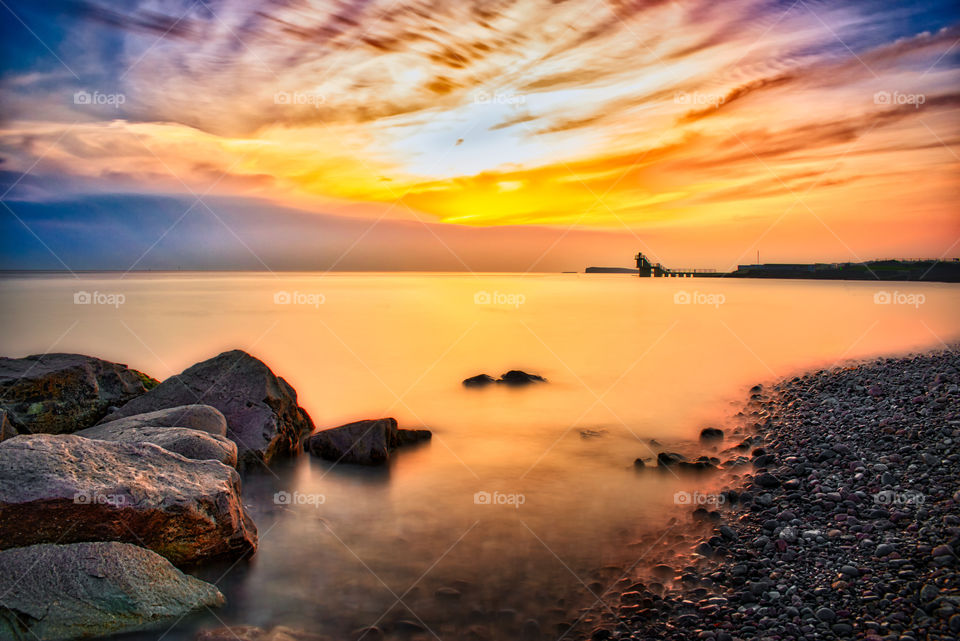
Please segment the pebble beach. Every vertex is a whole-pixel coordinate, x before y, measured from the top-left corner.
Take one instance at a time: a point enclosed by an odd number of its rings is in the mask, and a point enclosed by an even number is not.
[[[634,584],[620,595],[619,623],[594,630],[593,639],[699,639],[725,641],[740,639],[799,640],[851,638],[894,641],[950,640],[960,637],[960,584],[957,574],[960,531],[960,354],[955,347],[934,353],[829,369],[751,389],[751,400],[742,414],[749,436],[751,464],[737,486],[724,491],[725,500],[716,509],[697,508],[689,517],[708,526],[692,561],[669,581]]]

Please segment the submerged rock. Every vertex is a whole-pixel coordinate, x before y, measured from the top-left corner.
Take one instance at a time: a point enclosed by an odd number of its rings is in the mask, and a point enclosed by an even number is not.
[[[517,386],[529,384],[537,382],[546,382],[546,379],[538,375],[526,373],[520,370],[510,370],[501,376],[497,383]]]
[[[500,379],[496,379],[486,374],[480,374],[463,380],[462,384],[467,387],[479,387],[486,386],[493,383],[510,385],[511,386],[521,386],[538,382],[546,382],[546,379],[541,376],[535,374],[531,374],[520,370],[510,370],[502,375]]]
[[[702,456],[693,461],[678,461],[677,466],[679,469],[691,471],[695,471],[716,470],[719,463],[719,459]]]
[[[686,457],[680,454],[676,453],[660,452],[657,456],[657,462],[658,466],[663,467],[673,466],[686,459]]]
[[[195,404],[189,404],[134,415],[114,420],[104,419],[93,428],[88,428],[88,432],[94,429],[103,429],[120,430],[135,427],[149,426],[154,427],[178,427],[194,429],[216,435],[227,436],[227,421],[223,414],[216,408],[209,405]]]
[[[398,429],[396,419],[392,418],[362,420],[318,432],[305,440],[304,449],[314,455],[330,461],[368,465],[376,465],[386,463],[392,450],[403,445],[429,439],[433,436],[430,431],[425,429]]]
[[[237,465],[238,448],[234,442],[225,437],[194,429],[181,427],[145,426],[117,428],[116,424],[124,421],[113,422],[79,431],[74,435],[99,440],[128,443],[151,443],[190,459],[201,460],[215,460],[233,467]]]
[[[193,610],[223,605],[224,597],[214,586],[182,573],[158,554],[131,544],[115,542],[86,542],[62,545],[43,544],[0,551],[0,593],[2,600],[0,611],[0,638],[51,641],[99,636],[142,629],[165,623],[173,623]]]
[[[53,353],[16,359],[0,357],[0,404],[8,413],[7,419],[18,433],[68,433],[93,425],[105,415],[111,406],[121,405],[157,386],[157,381],[125,365],[77,354]]]
[[[478,374],[480,375],[473,376],[462,381],[462,384],[466,387],[482,387],[496,382],[496,379],[486,374]]]
[[[704,428],[700,433],[700,441],[722,441],[724,438],[724,434],[723,430],[716,428]]]
[[[298,405],[296,392],[284,379],[275,375],[265,363],[241,350],[233,350],[189,367],[185,371],[166,380],[146,394],[135,399],[107,417],[103,423],[152,411],[200,403],[213,406],[225,416],[227,423],[227,436],[237,444],[240,469],[262,462],[268,463],[277,456],[294,454],[298,451],[300,439],[314,429],[313,423],[306,411]]]
[[[120,541],[140,544],[179,564],[192,564],[216,558],[237,558],[256,550],[257,529],[244,509],[240,496],[240,478],[236,471],[220,462],[191,460],[149,443],[122,443],[94,440],[72,435],[21,435],[0,444],[0,549],[43,543],[69,543],[87,541]]]

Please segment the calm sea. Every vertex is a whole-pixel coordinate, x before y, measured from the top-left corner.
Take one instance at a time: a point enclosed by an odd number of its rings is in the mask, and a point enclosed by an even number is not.
[[[84,353],[128,364],[161,379],[225,350],[242,347],[291,382],[319,429],[362,418],[395,416],[403,426],[433,429],[432,443],[397,452],[390,466],[378,469],[331,465],[309,457],[250,473],[244,480],[244,498],[260,530],[260,548],[252,562],[206,569],[200,575],[217,583],[230,601],[226,607],[135,638],[192,639],[198,628],[228,624],[284,625],[344,639],[363,626],[377,624],[392,638],[517,638],[524,622],[535,620],[545,639],[578,638],[568,627],[582,617],[587,628],[610,616],[618,591],[663,561],[682,569],[695,536],[684,500],[699,501],[735,481],[730,472],[692,478],[634,468],[633,461],[665,449],[698,455],[712,451],[697,444],[697,434],[706,425],[734,429],[749,386],[805,371],[885,354],[931,349],[960,338],[960,286],[940,284],[639,278],[619,275],[317,274],[156,274],[6,277],[0,283],[0,353],[11,357],[53,351]],[[511,368],[542,374],[550,383],[523,388],[464,389],[459,381],[478,372],[497,376]]]

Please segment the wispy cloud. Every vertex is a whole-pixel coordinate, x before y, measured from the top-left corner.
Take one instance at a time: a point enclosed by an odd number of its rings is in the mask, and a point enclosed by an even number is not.
[[[78,75],[79,81],[43,52],[5,68],[0,83],[6,117],[0,132],[0,150],[7,169],[70,176],[97,189],[173,192],[215,182],[220,195],[253,196],[300,207],[338,207],[405,218],[425,213],[440,221],[473,225],[538,224],[624,227],[732,220],[747,213],[774,219],[801,193],[818,200],[831,218],[865,205],[869,187],[884,190],[884,207],[917,211],[918,224],[944,224],[957,165],[960,14],[952,3],[841,2],[750,0],[669,2],[516,0],[457,2],[418,0],[360,0],[336,2],[156,1],[117,5],[91,1],[11,5]],[[123,98],[76,104],[75,91]]]

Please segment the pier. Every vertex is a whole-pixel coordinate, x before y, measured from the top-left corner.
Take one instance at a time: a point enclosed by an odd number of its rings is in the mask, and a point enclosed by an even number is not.
[[[722,272],[712,269],[667,268],[661,263],[653,263],[642,253],[636,253],[636,273],[643,278],[689,278],[693,277],[716,278],[758,278],[781,279],[837,280],[910,281],[935,282],[960,282],[960,258],[876,260],[857,263],[786,263],[742,264],[735,271]],[[619,271],[624,268],[589,268],[593,271],[602,273],[614,270]]]
[[[715,269],[671,269],[664,266],[660,263],[653,263],[642,253],[638,253],[635,257],[638,272],[640,277],[659,277],[688,278],[696,276],[701,276],[718,275]]]

